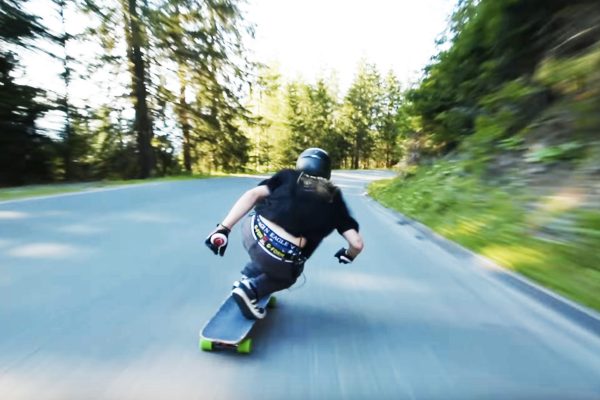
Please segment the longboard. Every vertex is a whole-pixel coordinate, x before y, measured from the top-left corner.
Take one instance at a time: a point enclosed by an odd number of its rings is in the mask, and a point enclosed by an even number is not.
[[[251,352],[252,348],[252,339],[247,336],[257,320],[248,319],[243,315],[231,294],[222,304],[215,314],[206,324],[200,332],[200,348],[205,351],[212,351],[218,348],[229,348],[237,350],[237,352],[247,354]],[[258,301],[260,307],[274,308],[276,301],[275,296],[266,296]]]

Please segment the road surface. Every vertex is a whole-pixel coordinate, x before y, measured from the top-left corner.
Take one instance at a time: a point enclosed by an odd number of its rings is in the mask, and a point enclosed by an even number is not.
[[[351,265],[338,265],[332,255],[345,243],[336,233],[320,246],[294,289],[278,294],[279,305],[253,330],[254,351],[249,357],[229,352],[205,353],[198,350],[198,331],[224,299],[247,257],[240,243],[239,225],[224,258],[216,257],[202,245],[206,234],[220,221],[240,194],[258,183],[256,176],[159,183],[38,199],[0,203],[0,399],[490,399],[600,399],[600,337],[542,302],[497,278],[495,274],[445,250],[364,195],[365,185],[385,172],[335,172],[334,179],[342,188],[353,213],[360,222],[366,245],[364,253]]]

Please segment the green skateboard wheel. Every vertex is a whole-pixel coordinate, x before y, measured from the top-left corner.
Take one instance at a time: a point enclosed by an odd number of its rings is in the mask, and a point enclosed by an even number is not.
[[[252,339],[248,338],[247,338],[238,345],[237,352],[243,354],[248,354],[251,352],[252,348]]]
[[[275,308],[277,304],[277,298],[274,296],[272,296],[269,300],[268,305],[267,303],[267,308]]]
[[[205,339],[201,339],[200,344],[201,349],[204,351],[212,351],[213,349],[213,342],[210,341]]]

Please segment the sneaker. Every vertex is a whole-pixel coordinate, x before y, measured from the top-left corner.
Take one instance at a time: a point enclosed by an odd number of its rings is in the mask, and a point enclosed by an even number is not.
[[[241,284],[241,281],[247,281],[249,278],[242,274],[240,280],[236,280],[233,284],[232,290],[236,288],[239,288]]]
[[[246,318],[251,319],[262,319],[267,314],[264,308],[258,306],[258,299],[255,291],[252,287],[250,281],[246,279],[242,279],[241,281],[236,281],[232,291],[232,295],[238,306]]]

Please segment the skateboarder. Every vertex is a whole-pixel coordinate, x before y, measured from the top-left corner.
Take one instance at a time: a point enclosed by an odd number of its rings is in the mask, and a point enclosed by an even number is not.
[[[243,244],[251,259],[242,271],[242,278],[234,283],[232,295],[244,315],[250,319],[263,319],[266,311],[257,304],[260,298],[292,286],[303,271],[305,261],[310,257],[323,239],[336,229],[348,242],[348,248],[342,248],[334,254],[341,264],[351,263],[362,250],[363,244],[357,221],[351,216],[342,196],[341,190],[330,182],[331,162],[327,152],[318,148],[309,148],[300,154],[295,169],[283,169],[270,178],[260,182],[258,186],[244,193],[233,206],[225,218],[207,238],[205,243],[215,254],[224,255],[227,245],[227,238],[235,224],[254,208],[253,212],[242,221]]]

